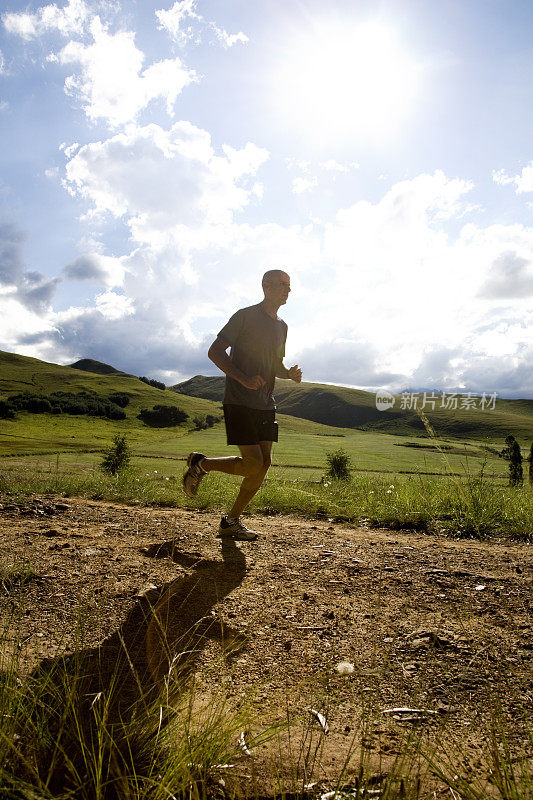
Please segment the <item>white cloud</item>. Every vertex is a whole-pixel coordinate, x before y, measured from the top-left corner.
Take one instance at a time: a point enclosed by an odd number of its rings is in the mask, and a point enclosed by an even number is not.
[[[196,33],[191,21],[198,22],[202,20],[201,16],[197,14],[196,9],[197,4],[196,0],[179,0],[168,10],[162,9],[154,11],[159,22],[159,27],[164,30],[178,43],[183,46],[188,42],[195,39],[199,42],[199,34]]]
[[[529,164],[522,168],[521,172],[513,177],[509,176],[505,169],[501,169],[497,171],[493,171],[492,176],[495,183],[502,185],[514,184],[516,188],[515,187],[516,194],[520,194],[529,192],[533,192],[533,160]]]
[[[260,300],[261,273],[274,266],[282,266],[291,274],[293,291],[281,314],[289,323],[288,362],[301,364],[306,379],[398,390],[419,386],[533,394],[528,368],[532,345],[526,299],[515,292],[510,305],[503,291],[485,291],[496,274],[520,281],[533,255],[533,228],[519,225],[479,227],[468,222],[457,230],[457,222],[467,207],[471,183],[436,172],[394,185],[376,202],[361,201],[339,211],[331,221],[309,225],[249,224],[236,215],[251,202],[253,175],[268,154],[251,144],[239,150],[227,147],[217,156],[207,133],[183,121],[166,130],[158,126],[130,127],[124,132],[80,148],[67,162],[66,182],[72,191],[100,213],[122,218],[131,231],[132,251],[107,262],[100,252],[79,257],[65,269],[64,278],[94,281],[99,286],[89,307],[48,315],[49,334],[29,334],[42,357],[51,352],[67,361],[86,354],[132,372],[178,378],[213,370],[206,356],[207,347],[234,309]],[[106,264],[121,269],[120,291],[108,292],[112,280],[104,276]]]
[[[493,181],[499,185],[507,185],[513,182],[513,178],[509,176],[505,169],[498,170],[493,170],[492,175]]]
[[[220,41],[227,47],[231,47],[238,42],[246,43],[250,40],[248,38],[242,31],[236,34],[229,34],[225,29],[217,27],[213,23],[213,27]]]
[[[3,22],[7,31],[28,40],[41,35],[46,32],[55,31],[65,36],[82,34],[86,23],[89,17],[89,8],[83,0],[69,0],[66,6],[60,8],[55,4],[46,5],[39,9],[37,13],[24,12],[4,13]]]
[[[70,159],[74,154],[80,145],[78,142],[74,142],[70,145],[67,145],[65,141],[59,146],[59,150],[64,152],[66,156]]]
[[[188,232],[182,226],[193,229],[208,224],[229,223],[234,212],[246,207],[252,193],[242,185],[248,175],[252,176],[268,156],[268,152],[249,143],[241,151],[226,147],[224,156],[216,156],[208,133],[187,122],[177,122],[168,131],[156,125],[140,127],[132,126],[104,142],[97,142],[82,147],[66,165],[66,186],[91,202],[96,213],[108,212],[116,217],[125,216],[137,241],[161,245],[171,236],[186,237]]]
[[[159,22],[159,27],[167,32],[175,42],[182,46],[190,42],[197,44],[202,40],[202,29],[209,29],[214,32],[217,40],[225,47],[231,47],[238,42],[245,43],[249,41],[247,36],[241,31],[236,34],[230,34],[223,28],[219,26],[214,22],[206,19],[197,12],[197,0],[177,0],[169,10],[164,9],[156,10],[155,14]]]
[[[509,312],[507,308],[497,309],[498,297],[479,296],[495,260],[503,252],[515,253],[518,258],[533,258],[533,229],[518,225],[481,228],[466,223],[453,237],[447,231],[447,218],[461,218],[472,183],[448,179],[439,172],[396,184],[376,203],[362,201],[340,211],[335,219],[325,224],[322,241],[321,268],[308,272],[309,290],[302,286],[307,315],[298,325],[298,343],[328,340],[330,350],[344,353],[352,347],[353,355],[345,360],[346,375],[354,374],[360,345],[346,347],[346,342],[365,342],[377,354],[373,373],[404,375],[404,381],[391,382],[390,388],[398,389],[410,384],[427,348],[458,350],[465,356],[465,363],[452,374],[444,370],[439,374],[441,388],[452,386],[465,379],[468,356],[491,356],[476,344],[480,330],[490,330],[508,352],[519,353],[520,347],[532,338],[527,328],[516,329],[517,337],[511,341],[498,325]],[[515,294],[514,306],[524,315],[527,307],[527,298]],[[517,355],[518,363],[524,363],[522,356]],[[327,379],[323,369],[321,379]]]
[[[387,385],[399,385],[405,382],[405,376],[396,372],[379,369],[380,353],[372,343],[365,340],[332,340],[324,340],[310,348],[303,348],[298,354],[298,363],[313,380],[346,385],[352,385],[367,389]]]
[[[167,111],[171,114],[177,97],[185,86],[197,80],[194,71],[185,67],[179,58],[157,61],[141,72],[144,59],[143,53],[136,47],[133,32],[121,31],[111,35],[98,18],[94,17],[89,25],[93,42],[88,45],[78,41],[70,41],[56,56],[61,64],[79,64],[80,73],[68,77],[65,82],[65,91],[80,101],[88,117],[93,120],[103,119],[113,128],[134,120],[140,112],[153,100],[160,98],[166,101]]]
[[[39,357],[39,345],[42,337],[49,339],[54,332],[49,320],[41,317],[25,306],[15,294],[4,292],[0,289],[1,349],[30,356]],[[51,356],[54,350],[49,350]],[[27,341],[23,342],[24,337]]]
[[[307,160],[303,160],[297,159],[293,157],[288,157],[284,159],[288,169],[298,169],[305,173],[309,173],[311,169],[311,162]]]
[[[293,179],[292,184],[292,192],[296,194],[301,194],[305,192],[310,191],[318,185],[318,180],[317,176],[313,176],[308,178],[299,176]]]
[[[2,51],[0,51],[0,75],[2,75],[6,73],[5,60]]]
[[[114,321],[119,320],[134,313],[134,305],[132,299],[120,294],[109,290],[96,296],[95,300],[95,304],[98,311],[105,319]]]

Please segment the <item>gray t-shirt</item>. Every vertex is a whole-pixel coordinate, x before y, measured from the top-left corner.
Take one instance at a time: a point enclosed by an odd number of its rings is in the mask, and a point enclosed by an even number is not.
[[[285,354],[285,344],[287,333],[287,324],[278,317],[272,318],[263,308],[260,303],[237,311],[218,334],[224,341],[231,345],[230,357],[234,364],[247,376],[259,375],[265,379],[266,386],[259,390],[249,389],[230,377],[226,375],[226,388],[223,402],[263,410],[276,409],[273,394],[276,372]]]

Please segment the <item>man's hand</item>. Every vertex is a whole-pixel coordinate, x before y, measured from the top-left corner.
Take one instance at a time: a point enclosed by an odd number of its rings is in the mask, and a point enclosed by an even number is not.
[[[302,379],[302,371],[297,365],[293,365],[288,371],[288,378],[298,383],[300,383]]]
[[[266,386],[266,382],[259,374],[254,376],[245,376],[240,379],[240,383],[248,389],[259,390]]]

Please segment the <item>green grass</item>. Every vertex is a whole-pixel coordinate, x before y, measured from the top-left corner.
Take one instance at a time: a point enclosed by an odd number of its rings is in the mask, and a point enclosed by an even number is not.
[[[23,563],[0,564],[0,590],[7,594],[20,589],[39,577],[38,575],[28,563],[22,562]]]
[[[251,503],[250,511],[273,513],[294,513],[309,517],[324,517],[360,524],[419,530],[463,536],[512,536],[533,540],[533,493],[529,486],[515,488],[489,478],[482,472],[457,478],[445,476],[383,475],[371,473],[353,473],[350,481],[320,481],[318,469],[313,480],[308,470],[274,468]],[[203,481],[196,499],[190,501],[181,490],[181,479],[184,465],[168,459],[135,458],[130,469],[115,477],[106,476],[98,469],[97,456],[93,454],[93,466],[89,467],[84,461],[61,460],[23,466],[26,459],[10,459],[0,479],[0,491],[9,495],[56,492],[66,495],[150,505],[193,507],[222,511],[230,505],[238,488],[240,478],[213,473]]]
[[[0,429],[0,453],[5,456],[15,456],[35,454],[53,455],[57,453],[103,451],[108,447],[117,433],[125,433],[133,454],[138,457],[163,457],[182,460],[192,449],[209,454],[238,453],[238,448],[227,448],[223,423],[219,423],[212,429],[194,432],[184,427],[158,429],[148,428],[136,420],[129,419],[119,423],[92,417],[21,413],[17,421],[3,420]],[[274,463],[279,466],[290,466],[323,468],[326,461],[326,453],[340,446],[348,452],[356,470],[373,470],[381,472],[446,473],[446,468],[441,454],[426,437],[411,437],[407,439],[395,435],[346,429],[339,429],[344,436],[332,435],[332,428],[285,415],[279,415],[280,442],[273,449]],[[448,457],[454,472],[464,472],[465,468],[477,469],[486,461],[491,472],[505,477],[508,464],[486,449],[486,443],[474,441],[441,440],[444,445],[453,446],[453,451]],[[407,443],[415,443],[420,447],[407,447]],[[133,414],[128,406],[127,415]]]
[[[412,527],[480,536],[495,532],[530,537],[532,525],[531,493],[527,487],[514,491],[508,490],[508,464],[497,456],[504,439],[456,438],[437,434],[418,417],[419,433],[408,437],[392,433],[329,426],[298,417],[279,414],[280,441],[273,448],[273,465],[267,480],[252,504],[253,509],[327,516],[384,525]],[[60,388],[70,391],[92,390],[104,395],[125,391],[131,397],[126,420],[118,422],[84,416],[19,413],[17,420],[3,420],[0,425],[0,453],[4,455],[1,487],[10,493],[52,491],[133,502],[190,505],[179,487],[186,457],[192,449],[211,455],[238,453],[237,448],[227,448],[223,422],[206,431],[193,431],[189,423],[172,428],[150,428],[136,418],[140,409],[159,403],[176,403],[192,416],[198,413],[221,414],[218,403],[151,388],[136,378],[118,375],[102,376],[6,353],[0,354],[0,391],[5,394],[26,389],[47,393]],[[132,471],[116,479],[105,479],[97,467],[116,434],[125,435],[132,454]],[[203,483],[197,503],[214,510],[226,508],[238,484],[226,476],[212,476]],[[319,482],[325,470],[327,453],[340,447],[347,452],[353,466],[351,483],[327,486]],[[529,414],[530,401],[502,401],[505,413],[519,415],[522,424]],[[328,386],[329,393],[339,389],[341,400],[363,396],[367,407],[370,395]],[[306,387],[293,387],[300,400]]]
[[[246,724],[245,714],[233,711],[230,716],[224,697],[220,695],[209,704],[199,705],[193,685],[181,684],[170,671],[158,693],[151,692],[150,697],[141,693],[133,704],[125,706],[117,713],[124,676],[131,668],[133,681],[139,677],[124,658],[110,676],[102,672],[103,690],[95,691],[97,684],[87,672],[88,664],[80,640],[80,649],[68,659],[61,658],[42,666],[21,682],[14,659],[4,662],[0,683],[0,796],[8,798],[99,800],[165,800],[172,797],[206,798],[209,793],[209,781],[217,765],[229,763],[239,757],[238,737]]]

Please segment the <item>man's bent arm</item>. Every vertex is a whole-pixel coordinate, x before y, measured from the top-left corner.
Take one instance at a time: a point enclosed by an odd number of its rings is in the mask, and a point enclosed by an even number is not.
[[[236,380],[243,385],[249,384],[249,378],[239,369],[235,365],[229,356],[226,351],[230,344],[220,337],[217,338],[210,347],[208,353],[209,359],[223,372],[228,376]]]
[[[280,361],[276,368],[275,377],[280,378],[287,379],[291,376],[289,376],[289,371],[284,365],[282,361]]]

